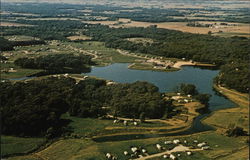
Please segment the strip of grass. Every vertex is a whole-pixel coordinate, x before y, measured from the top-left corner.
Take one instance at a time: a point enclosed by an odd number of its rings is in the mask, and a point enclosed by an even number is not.
[[[45,143],[46,139],[44,138],[24,138],[9,136],[1,136],[1,155],[4,156],[14,154],[23,153],[27,153],[36,149],[41,146],[41,145]]]
[[[154,68],[154,66],[149,64],[133,63],[135,64],[130,65],[129,67],[130,69],[143,70],[148,70],[157,71],[170,72],[177,71],[180,69],[174,68],[166,69],[162,69]]]
[[[205,133],[186,136],[155,138],[144,139],[125,141],[108,142],[98,143],[85,139],[67,139],[56,142],[49,147],[42,151],[35,154],[39,155],[40,159],[48,159],[52,160],[61,159],[70,159],[74,160],[87,159],[92,159],[105,160],[105,154],[110,153],[118,157],[118,159],[129,159],[130,157],[123,154],[124,151],[127,151],[131,153],[130,148],[131,146],[142,147],[146,149],[149,154],[159,153],[159,152],[154,145],[158,143],[164,147],[169,147],[163,143],[167,140],[179,139],[183,142],[185,140],[189,141],[187,145],[196,146],[193,142],[195,140],[202,142],[206,141],[211,148],[211,150],[208,150],[196,152],[191,156],[187,156],[186,154],[182,154],[181,159],[187,160],[192,159],[196,159],[207,160],[212,159],[218,156],[232,153],[236,149],[246,146],[246,144],[243,140],[236,138],[227,137],[220,135],[215,132],[207,132]],[[15,160],[19,160],[24,157],[16,157]],[[26,156],[27,160],[30,157]]]

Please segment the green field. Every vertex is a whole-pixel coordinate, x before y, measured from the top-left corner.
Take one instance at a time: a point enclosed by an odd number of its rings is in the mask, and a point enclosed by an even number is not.
[[[226,155],[232,153],[238,149],[247,145],[244,140],[236,138],[225,137],[214,132],[207,132],[207,133],[178,137],[172,137],[154,138],[137,140],[123,141],[106,142],[100,143],[93,142],[92,140],[82,139],[70,139],[60,140],[54,143],[50,146],[44,150],[35,154],[41,158],[53,160],[60,159],[78,160],[83,159],[90,159],[105,160],[105,153],[110,153],[116,156],[120,159],[126,159],[130,158],[122,154],[124,150],[130,152],[130,146],[140,146],[144,148],[151,154],[159,153],[159,152],[154,145],[158,143],[167,148],[167,146],[162,143],[167,140],[180,139],[181,141],[186,140],[188,141],[188,145],[194,145],[192,140],[197,140],[200,142],[206,141],[211,148],[211,150],[195,152],[192,156],[188,156],[182,153],[182,159],[187,160],[192,159],[201,158],[201,160],[207,160],[215,158],[222,155]],[[15,160],[35,158],[33,154],[29,156],[10,158]]]
[[[81,137],[89,137],[103,135],[108,134],[119,133],[138,132],[142,132],[146,130],[157,130],[159,126],[160,127],[168,127],[168,125],[164,123],[158,122],[146,123],[142,123],[137,126],[134,126],[131,121],[128,126],[124,126],[122,122],[114,124],[112,120],[103,120],[91,118],[84,118],[72,117],[66,114],[62,118],[71,120],[71,122],[69,125],[70,129],[71,127],[72,134],[70,135]]]
[[[36,73],[40,72],[43,70],[35,69],[28,69],[20,68],[20,67],[15,65],[12,63],[7,63],[5,64],[1,63],[1,78],[5,79],[14,78],[19,78],[29,76]],[[12,68],[16,71],[12,72],[10,71],[10,68]],[[2,71],[4,70],[8,71],[6,72]]]
[[[14,154],[19,153],[27,153],[36,149],[40,146],[45,143],[45,138],[22,138],[10,136],[1,136],[1,154],[2,156]]]
[[[88,42],[74,43],[67,43],[65,44],[70,45],[76,48],[90,52],[94,54],[97,54],[98,57],[94,60],[96,61],[98,65],[105,65],[113,63],[132,63],[141,58],[132,57],[132,56],[123,55],[119,53],[114,49],[105,47],[105,45],[103,42],[91,41],[86,41]]]
[[[243,128],[247,131],[249,131],[249,98],[248,94],[243,94],[239,92],[233,90],[225,89],[227,88],[216,87],[215,85],[215,89],[219,91],[224,95],[227,97],[236,104],[236,107],[234,108],[224,110],[220,110],[215,112],[209,117],[204,120],[204,122],[217,127],[226,129],[228,126],[234,124],[232,125],[238,126]]]

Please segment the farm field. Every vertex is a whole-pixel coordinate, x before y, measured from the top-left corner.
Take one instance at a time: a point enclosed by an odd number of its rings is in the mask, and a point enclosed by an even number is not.
[[[174,30],[191,33],[198,34],[208,34],[209,31],[213,32],[212,33],[212,35],[221,36],[232,36],[237,35],[246,37],[250,37],[250,34],[249,29],[250,25],[249,24],[239,23],[227,23],[232,26],[223,26],[218,25],[218,26],[212,28],[206,27],[195,27],[187,26],[188,22],[170,22],[156,23],[144,22],[132,21],[129,19],[120,19],[117,21],[84,21],[85,23],[96,24],[108,25],[108,26],[116,28],[123,27],[147,27],[155,25],[159,28]],[[211,24],[217,23],[218,24],[223,22],[221,21],[215,21],[210,22],[205,22]],[[204,21],[200,21],[200,23],[205,23]],[[124,22],[120,25],[119,22]],[[231,25],[235,25],[236,26],[233,26]]]
[[[27,26],[31,26],[33,25],[22,24],[18,23],[6,22],[1,22],[0,26],[13,26],[18,27]]]

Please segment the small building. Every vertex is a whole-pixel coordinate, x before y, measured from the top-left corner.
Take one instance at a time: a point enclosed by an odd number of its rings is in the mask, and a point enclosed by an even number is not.
[[[174,140],[173,141],[174,144],[179,144],[180,142],[180,140],[176,139]]]
[[[156,148],[159,150],[163,149],[162,148],[160,144],[156,144]]]
[[[200,149],[205,150],[209,150],[211,148],[208,146],[204,146]]]
[[[107,159],[111,159],[112,157],[113,156],[109,153],[106,153],[106,157]]]
[[[204,142],[202,143],[197,144],[197,147],[201,147],[200,148],[206,145],[206,143]]]
[[[128,122],[126,120],[123,122],[126,127],[128,124]]]
[[[136,147],[131,147],[131,151],[134,153],[138,151],[138,148]]]
[[[187,154],[188,156],[192,155],[192,152],[188,151]]]
[[[169,158],[173,160],[176,160],[176,157],[172,154],[171,153]]]
[[[128,153],[127,151],[124,151],[124,154],[125,156],[129,154]]]
[[[164,156],[163,154],[163,158],[166,159],[168,158],[168,155],[165,154]]]
[[[172,141],[165,141],[164,144],[172,144]]]

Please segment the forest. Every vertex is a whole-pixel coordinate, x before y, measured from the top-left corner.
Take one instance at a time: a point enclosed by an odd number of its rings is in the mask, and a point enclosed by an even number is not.
[[[61,115],[67,112],[72,116],[97,118],[109,114],[113,114],[117,116],[136,118],[138,118],[142,112],[148,118],[160,118],[164,115],[172,115],[172,101],[165,101],[159,92],[157,87],[147,82],[137,82],[130,84],[122,84],[106,85],[106,81],[102,80],[94,79],[89,78],[78,83],[72,78],[59,77],[59,78],[52,77],[40,80],[34,80],[26,82],[20,82],[12,83],[8,81],[2,82],[0,88],[2,92],[0,94],[1,102],[2,124],[2,133],[10,135],[25,136],[57,136],[68,130],[67,129],[67,121],[61,118]]]
[[[4,32],[1,36],[20,35],[24,35],[28,36],[37,37],[41,39],[42,40],[61,40],[65,41],[69,40],[65,37],[71,36],[75,34],[74,30],[79,29],[84,29],[87,24],[85,24],[79,21],[69,20],[38,20],[40,21],[32,20],[34,21],[28,20],[21,20],[23,19],[15,21],[18,23],[22,23],[31,25],[35,25],[34,26],[20,27],[13,27],[15,26],[9,27],[5,27],[1,26],[0,28],[4,30]]]
[[[89,66],[94,64],[94,62],[92,62],[91,57],[86,55],[79,55],[79,56],[71,54],[48,54],[50,55],[41,56],[34,58],[28,58],[26,57],[22,58],[18,58],[18,59],[14,61],[14,64],[23,68],[36,69],[41,69],[46,71],[44,72],[48,74],[67,73],[80,73],[87,72],[91,71]]]

